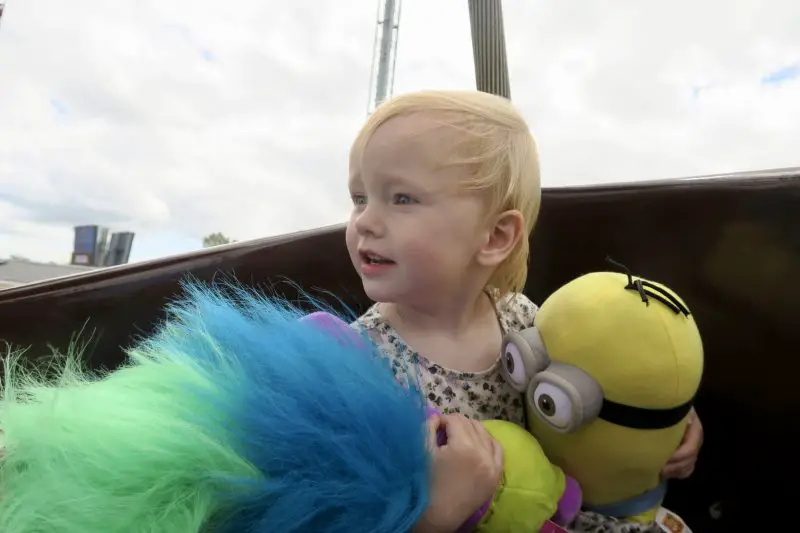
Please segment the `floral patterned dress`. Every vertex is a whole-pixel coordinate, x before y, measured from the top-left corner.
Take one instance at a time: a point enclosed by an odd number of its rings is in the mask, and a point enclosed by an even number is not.
[[[503,378],[500,354],[492,366],[481,372],[461,372],[449,369],[432,362],[408,345],[380,312],[377,303],[351,325],[356,328],[366,332],[377,345],[383,355],[390,359],[396,377],[402,382],[414,381],[425,396],[430,406],[445,414],[458,413],[477,420],[500,419],[524,425],[524,406],[522,396]],[[497,300],[495,307],[499,323],[504,333],[531,327],[538,307],[524,295],[513,293]]]
[[[581,511],[573,522],[568,528],[569,533],[664,533],[669,530],[664,528],[655,522],[646,523],[642,523],[605,516],[597,513],[586,511]]]

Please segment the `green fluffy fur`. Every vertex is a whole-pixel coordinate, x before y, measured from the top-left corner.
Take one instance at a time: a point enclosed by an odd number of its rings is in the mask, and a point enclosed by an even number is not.
[[[60,369],[55,377],[24,370],[19,355],[6,359],[3,396],[0,406],[0,429],[5,458],[0,463],[0,491],[14,497],[0,497],[0,533],[98,533],[170,531],[192,533],[200,531],[217,510],[220,476],[210,480],[209,473],[259,480],[260,474],[220,440],[225,422],[224,407],[207,400],[205,393],[214,389],[214,376],[206,368],[171,362],[161,354],[157,363],[144,347],[131,353],[131,366],[101,378],[81,369],[77,352],[65,356],[52,367]],[[174,503],[177,486],[185,486],[185,501]],[[43,509],[33,501],[57,502],[58,508]],[[204,426],[193,423],[202,414]],[[187,396],[186,387],[198,392]],[[68,502],[62,499],[63,494],[72,495]],[[117,473],[110,481],[108,471]]]

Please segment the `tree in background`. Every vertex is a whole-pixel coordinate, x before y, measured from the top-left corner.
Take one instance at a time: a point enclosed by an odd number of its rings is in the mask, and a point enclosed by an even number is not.
[[[205,248],[227,244],[237,241],[231,239],[220,232],[216,232],[208,235],[203,238],[203,247]]]

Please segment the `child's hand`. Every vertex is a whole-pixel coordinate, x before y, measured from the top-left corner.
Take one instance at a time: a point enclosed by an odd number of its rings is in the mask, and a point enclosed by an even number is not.
[[[670,478],[683,479],[687,478],[693,473],[698,456],[703,443],[704,434],[702,424],[696,412],[692,408],[690,421],[683,438],[681,444],[662,470],[662,477],[666,479]]]
[[[430,504],[414,531],[418,533],[453,533],[475,512],[487,501],[492,498],[501,479],[503,468],[503,454],[501,446],[493,439],[480,422],[470,420],[461,415],[431,416],[428,421],[429,445],[432,450],[433,473],[430,491]],[[440,447],[437,443],[437,432],[440,428],[446,432],[447,443]]]

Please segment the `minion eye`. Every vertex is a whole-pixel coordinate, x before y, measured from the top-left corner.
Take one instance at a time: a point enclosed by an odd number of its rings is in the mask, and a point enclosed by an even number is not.
[[[506,344],[503,363],[505,368],[507,378],[512,386],[519,391],[523,391],[528,384],[528,378],[525,366],[525,362],[523,357],[515,343],[510,342]]]
[[[518,332],[510,331],[504,337],[502,352],[502,372],[506,380],[519,392],[524,393],[529,386],[530,380],[538,373],[544,370],[551,363],[538,331],[534,326]]]
[[[574,409],[572,400],[566,392],[552,383],[544,382],[540,382],[536,387],[533,394],[533,406],[541,418],[546,421],[559,430],[568,430],[573,424]]]

